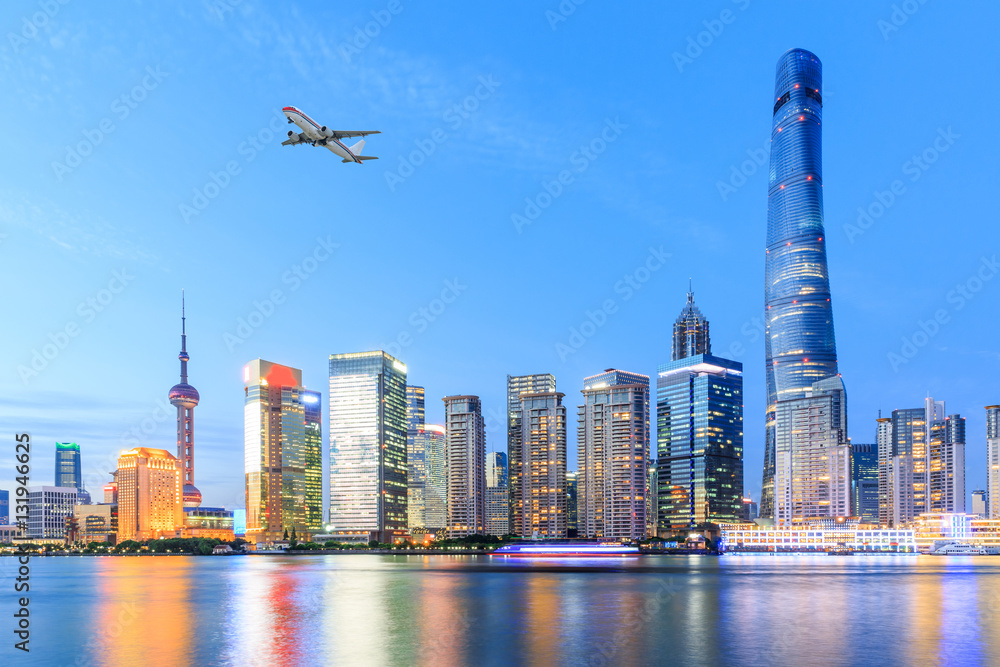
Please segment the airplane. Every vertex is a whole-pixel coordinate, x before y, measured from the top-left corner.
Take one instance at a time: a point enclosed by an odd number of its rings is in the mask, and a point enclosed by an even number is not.
[[[366,160],[378,159],[377,157],[359,155],[365,144],[364,138],[349,148],[340,139],[358,136],[362,137],[372,134],[379,134],[381,131],[341,131],[331,130],[325,126],[321,126],[300,110],[292,106],[288,106],[281,109],[291,125],[293,123],[303,130],[300,134],[290,130],[287,134],[289,138],[282,145],[295,145],[308,144],[314,146],[323,146],[341,158],[344,163],[353,162],[361,164]]]

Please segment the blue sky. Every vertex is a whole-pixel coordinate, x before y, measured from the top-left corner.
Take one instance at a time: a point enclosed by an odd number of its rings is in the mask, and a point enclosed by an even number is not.
[[[427,387],[429,421],[442,418],[442,395],[478,393],[489,415],[488,448],[505,448],[502,418],[506,374],[553,372],[574,421],[583,378],[612,366],[655,376],[657,364],[669,359],[670,331],[692,277],[697,303],[710,320],[714,352],[745,364],[745,475],[747,491],[759,496],[765,399],[761,334],[768,143],[775,62],[790,47],[808,48],[824,62],[824,190],[834,315],[853,441],[872,442],[877,411],[918,406],[928,393],[968,418],[967,491],[985,484],[984,405],[1000,402],[995,227],[996,130],[997,6],[984,2],[773,2],[716,0],[680,8],[642,3],[423,4],[215,2],[97,6],[69,3],[5,2],[0,74],[9,101],[0,111],[6,132],[0,172],[0,265],[5,285],[5,359],[0,377],[4,431],[34,434],[33,483],[51,483],[55,440],[81,443],[87,484],[96,492],[135,431],[146,446],[173,448],[175,421],[161,407],[178,374],[180,290],[187,289],[190,378],[203,397],[196,413],[196,480],[209,506],[243,504],[241,367],[257,356],[302,368],[306,386],[326,393],[327,355],[386,347],[409,365],[410,382]],[[323,149],[279,146],[287,127],[275,114],[293,104],[334,129],[381,129],[363,151],[381,160],[347,166]],[[13,480],[12,456],[3,456],[0,480]]]

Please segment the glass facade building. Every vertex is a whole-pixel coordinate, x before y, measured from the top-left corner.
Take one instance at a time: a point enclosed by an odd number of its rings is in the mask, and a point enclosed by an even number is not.
[[[81,493],[83,489],[82,482],[81,455],[80,446],[76,443],[57,443],[55,455],[55,487],[73,487]]]
[[[446,444],[448,463],[448,520],[447,531],[449,537],[460,537],[485,534],[486,506],[486,471],[485,426],[479,397],[466,395],[444,397]]]
[[[609,368],[602,373],[584,379],[583,404],[578,407],[578,431],[577,530],[579,536],[620,540],[640,540],[646,538],[646,472],[649,455],[649,376]]]
[[[862,523],[879,523],[879,479],[878,448],[876,444],[852,444],[851,451],[851,489],[852,515],[859,518]]]
[[[305,425],[303,434],[305,453],[305,511],[304,522],[310,533],[320,533],[324,531],[322,439],[322,404],[320,392],[303,389],[300,394],[303,405]]]
[[[301,370],[257,358],[244,367],[244,385],[245,391],[244,424],[245,482],[247,520],[246,533],[248,541],[269,543],[281,540],[294,528],[300,540],[316,532],[314,521],[317,515],[315,488],[316,476],[322,474],[321,462],[315,454],[316,432],[319,426],[316,410],[319,394],[303,390]],[[307,399],[311,418],[307,444],[306,411]]]
[[[525,524],[523,499],[524,495],[522,485],[524,478],[524,455],[522,437],[522,413],[521,394],[556,392],[556,382],[553,374],[534,374],[521,376],[507,376],[507,438],[508,472],[510,503],[510,534],[520,535]]]
[[[486,461],[486,534],[500,537],[509,533],[509,498],[507,454],[503,452],[488,452]]]
[[[448,469],[447,464],[445,430],[441,425],[421,424],[407,432],[407,505],[408,527],[411,531],[415,529],[441,530],[447,525]]]
[[[743,380],[741,363],[706,354],[701,354],[659,365],[657,382],[657,453],[658,533],[668,535],[708,523],[737,523],[742,516],[743,478]]]
[[[762,517],[774,517],[774,498],[776,405],[778,401],[802,398],[815,382],[838,375],[838,368],[828,271],[824,238],[821,145],[822,117],[822,65],[816,55],[801,49],[792,49],[784,54],[777,63],[771,135],[765,275],[765,368],[768,405],[765,418],[765,455],[760,509]]]
[[[687,301],[675,323],[673,333],[672,360],[658,368],[656,427],[657,451],[656,476],[652,492],[656,494],[656,532],[664,537],[706,523],[738,522],[742,516],[743,480],[743,380],[741,363],[712,355],[708,321],[694,303],[693,293],[688,291]]]
[[[383,351],[331,355],[329,359],[329,415],[330,489],[329,532],[343,539],[366,539],[387,543],[407,536],[407,468],[406,454],[407,418],[406,365]]]
[[[573,538],[579,536],[578,491],[578,471],[568,471],[566,476],[567,484],[567,536]]]

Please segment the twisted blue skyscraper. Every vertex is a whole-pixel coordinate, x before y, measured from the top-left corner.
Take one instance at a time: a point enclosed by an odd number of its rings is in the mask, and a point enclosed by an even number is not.
[[[760,512],[761,517],[774,517],[774,500],[776,405],[778,401],[803,397],[816,381],[838,375],[838,368],[824,235],[821,151],[822,110],[822,64],[814,54],[801,48],[784,53],[777,63],[772,125],[768,198],[768,220],[765,266],[765,341],[767,394],[765,455]]]

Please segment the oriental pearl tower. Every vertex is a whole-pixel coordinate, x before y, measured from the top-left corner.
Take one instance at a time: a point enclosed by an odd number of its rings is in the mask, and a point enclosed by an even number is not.
[[[194,485],[194,449],[193,408],[198,405],[200,397],[198,391],[187,382],[187,364],[189,357],[186,351],[186,337],[184,293],[182,289],[182,326],[180,359],[180,382],[171,388],[168,401],[177,408],[177,458],[183,463],[183,507],[199,507],[203,499],[201,493]]]

